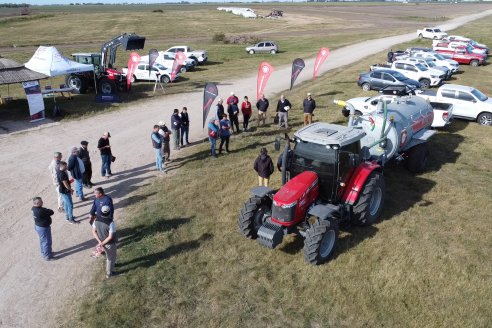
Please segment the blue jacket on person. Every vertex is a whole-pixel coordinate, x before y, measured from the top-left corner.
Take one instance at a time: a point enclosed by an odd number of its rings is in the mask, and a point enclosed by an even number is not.
[[[113,220],[113,216],[114,212],[113,202],[111,197],[107,195],[105,195],[100,198],[96,198],[93,203],[90,213],[92,215],[99,219],[101,218],[101,208],[106,205],[110,207],[110,219]]]
[[[229,120],[228,119],[224,119],[220,121],[220,136],[223,137],[227,137],[231,135],[230,131],[231,125]]]
[[[70,172],[73,178],[76,179],[82,179],[83,177],[84,168],[80,168],[81,161],[81,159],[79,163],[79,159],[78,156],[72,154],[68,159],[67,168]]]
[[[180,118],[179,114],[173,114],[171,118],[171,128],[175,130],[177,130],[181,128],[182,122],[181,118]]]

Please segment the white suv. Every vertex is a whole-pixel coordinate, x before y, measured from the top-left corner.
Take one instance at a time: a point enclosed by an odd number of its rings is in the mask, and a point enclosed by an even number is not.
[[[419,81],[422,89],[426,89],[432,86],[439,86],[445,77],[445,74],[438,70],[432,69],[427,68],[421,64],[406,60],[399,60],[393,63],[393,69],[403,74],[409,78]]]
[[[458,62],[454,60],[446,58],[440,54],[435,52],[425,52],[421,51],[423,52],[413,52],[411,56],[417,58],[421,58],[430,59],[434,61],[438,66],[442,66],[446,67],[450,69],[452,73],[456,73],[460,68],[460,66]]]

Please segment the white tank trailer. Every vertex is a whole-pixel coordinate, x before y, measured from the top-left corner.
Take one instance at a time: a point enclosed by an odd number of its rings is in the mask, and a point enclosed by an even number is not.
[[[401,100],[392,102],[380,100],[376,111],[359,116],[355,114],[355,109],[351,104],[340,100],[334,100],[335,104],[348,108],[350,113],[348,126],[362,130],[366,135],[359,141],[361,142],[362,154],[365,159],[373,159],[384,165],[389,160],[396,156],[402,156],[412,148],[418,145],[426,143],[429,138],[437,132],[430,129],[434,115],[432,106],[426,101],[417,97],[402,97]]]

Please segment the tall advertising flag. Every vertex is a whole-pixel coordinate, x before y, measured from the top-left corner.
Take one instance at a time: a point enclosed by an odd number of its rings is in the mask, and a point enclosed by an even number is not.
[[[315,80],[319,69],[320,67],[329,56],[330,54],[330,50],[327,48],[323,48],[325,47],[321,48],[320,49],[316,58],[314,67],[313,80]]]
[[[133,75],[140,59],[140,55],[139,54],[135,52],[131,52],[130,55],[128,62],[128,68],[126,78],[127,76],[127,87],[128,91],[130,89],[131,81]]]
[[[159,55],[157,50],[156,49],[152,49],[150,50],[149,51],[149,66],[150,68],[153,67],[154,64]],[[149,81],[150,79],[150,75],[151,71],[149,68]]]
[[[218,95],[218,90],[216,84],[212,83],[207,83],[204,89],[203,106],[203,124],[202,129],[205,125],[205,123],[211,106],[215,99]]]
[[[260,65],[258,73],[257,82],[257,99],[260,99],[262,94],[264,93],[264,90],[268,81],[268,80],[274,69],[273,68],[268,62],[262,62]]]
[[[171,75],[171,81],[173,81],[177,74],[180,70],[182,66],[187,58],[186,54],[180,51],[178,51],[175,56],[175,61],[174,59]]]
[[[291,90],[293,86],[295,81],[300,73],[305,67],[305,63],[303,59],[299,58],[298,58],[294,60],[292,64],[292,68],[291,81],[290,88]]]

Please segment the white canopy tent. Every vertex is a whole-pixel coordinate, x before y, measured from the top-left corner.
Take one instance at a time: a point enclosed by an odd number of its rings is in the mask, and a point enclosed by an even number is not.
[[[73,73],[92,71],[94,71],[93,65],[87,64],[83,64],[70,60],[62,55],[55,47],[39,46],[38,48],[32,57],[25,65],[25,67],[33,71],[41,73],[51,77]]]

